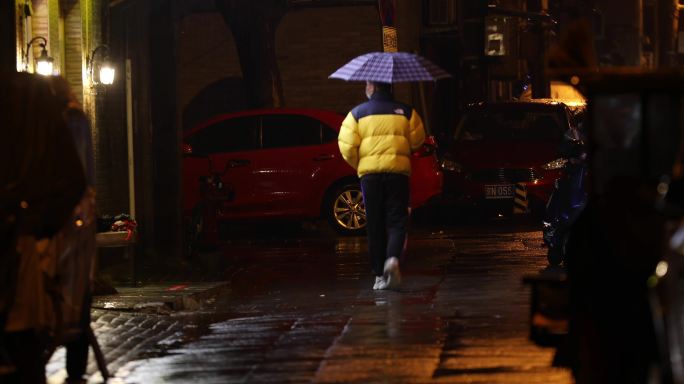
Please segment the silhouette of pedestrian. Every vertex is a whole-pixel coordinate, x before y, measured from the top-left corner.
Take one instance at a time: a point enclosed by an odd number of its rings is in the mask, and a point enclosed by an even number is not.
[[[48,79],[40,76],[23,73],[0,74],[0,115],[4,121],[0,125],[0,187],[0,239],[0,320],[0,350],[6,351],[0,363],[0,383],[45,383],[44,359],[49,331],[54,328],[55,317],[48,286],[54,277],[56,256],[48,250],[49,241],[67,222],[85,190],[85,178],[71,135],[68,130]]]

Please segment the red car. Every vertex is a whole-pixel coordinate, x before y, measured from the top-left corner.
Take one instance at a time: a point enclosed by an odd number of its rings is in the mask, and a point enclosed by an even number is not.
[[[559,154],[559,147],[564,135],[574,128],[573,112],[565,104],[547,100],[481,103],[473,105],[466,111],[452,135],[441,165],[444,173],[444,193],[446,201],[493,207],[500,209],[512,209],[516,183],[523,183],[527,191],[528,207],[533,210],[543,208],[548,200],[563,164]]]
[[[238,112],[214,117],[192,128],[184,134],[183,185],[183,210],[188,216],[200,200],[199,177],[220,174],[230,197],[223,200],[217,209],[218,221],[235,221],[274,218],[309,219],[325,217],[335,229],[344,234],[357,234],[366,230],[365,210],[357,176],[354,170],[341,158],[336,138],[344,116],[329,111],[309,109],[266,109]],[[422,149],[413,155],[412,196],[411,203],[414,209],[441,195],[442,176],[435,153],[434,141],[430,140]]]

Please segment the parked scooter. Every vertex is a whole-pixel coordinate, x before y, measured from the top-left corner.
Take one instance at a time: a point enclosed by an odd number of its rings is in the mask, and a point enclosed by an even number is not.
[[[543,239],[548,248],[547,258],[550,266],[558,266],[564,263],[566,259],[566,246],[571,226],[582,211],[587,202],[587,194],[585,185],[587,170],[586,161],[587,153],[585,144],[577,131],[573,131],[565,136],[561,151],[563,166],[561,176],[555,181],[555,188],[547,204],[546,211],[546,217],[543,223]]]
[[[684,279],[684,180],[673,181],[666,177],[660,181],[658,188],[658,196],[656,200],[656,209],[666,217],[668,222],[662,256],[651,276],[647,279],[648,296],[653,322],[653,328],[657,342],[659,357],[659,368],[661,383],[684,383],[684,357],[681,352],[684,345],[684,329],[680,326],[684,321],[684,303],[681,296],[681,289]]]
[[[199,177],[199,183],[200,199],[194,207],[191,215],[188,219],[186,246],[186,254],[189,258],[195,256],[200,249],[209,246],[214,246],[218,242],[219,236],[219,228],[218,217],[223,202],[230,201],[234,199],[234,191],[223,180],[223,176],[230,167],[235,166],[231,162],[227,163],[225,168],[221,171],[214,170],[209,159],[210,175]]]
[[[550,344],[557,347],[554,365],[570,367],[576,383],[684,383],[684,335],[682,328],[684,317],[682,294],[684,267],[684,149],[682,142],[684,127],[681,119],[684,77],[670,72],[625,73],[608,71],[594,77],[588,72],[582,76],[588,97],[589,112],[587,173],[591,180],[586,182],[587,203],[573,222],[566,248],[565,269],[551,268],[525,279],[532,287],[530,318],[530,337],[538,344],[538,335],[560,335]],[[562,333],[553,328],[557,324],[563,325]]]

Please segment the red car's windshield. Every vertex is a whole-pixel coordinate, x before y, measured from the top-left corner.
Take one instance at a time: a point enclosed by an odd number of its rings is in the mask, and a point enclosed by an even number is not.
[[[459,141],[494,141],[525,140],[559,142],[564,132],[563,127],[567,127],[567,123],[560,120],[564,118],[556,112],[507,110],[509,111],[473,111],[467,114],[460,122],[454,134],[454,140]]]

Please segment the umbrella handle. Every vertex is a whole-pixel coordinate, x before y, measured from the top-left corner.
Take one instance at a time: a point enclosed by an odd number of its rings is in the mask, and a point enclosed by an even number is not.
[[[424,82],[420,82],[418,83],[421,106],[423,110],[423,118],[426,135],[431,135],[430,129],[429,118],[429,113],[427,109],[427,104],[424,86]]]

